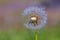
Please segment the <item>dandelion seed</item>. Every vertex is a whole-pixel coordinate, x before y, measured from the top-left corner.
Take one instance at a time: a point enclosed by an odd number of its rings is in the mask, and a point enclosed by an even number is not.
[[[34,7],[29,7],[24,10],[22,15],[23,17],[23,18],[27,16],[26,20],[24,24],[26,28],[33,30],[37,30],[40,29],[46,25],[47,21],[47,15],[44,9],[46,8],[43,9],[43,8],[36,7],[32,6]]]

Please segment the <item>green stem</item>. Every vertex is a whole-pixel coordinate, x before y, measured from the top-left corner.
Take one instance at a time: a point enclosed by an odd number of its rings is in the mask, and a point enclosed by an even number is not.
[[[39,32],[35,31],[35,40],[38,40],[38,33]]]

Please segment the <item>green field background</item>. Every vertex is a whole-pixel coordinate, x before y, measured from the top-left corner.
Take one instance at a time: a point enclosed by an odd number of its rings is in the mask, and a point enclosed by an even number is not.
[[[18,29],[14,29],[12,28],[5,31],[0,30],[0,40],[35,40],[34,35],[35,37],[35,35],[34,31],[29,30],[24,27],[22,30]],[[60,40],[60,23],[54,26],[48,27],[50,28],[45,28],[45,27],[39,30],[38,36],[38,40]]]

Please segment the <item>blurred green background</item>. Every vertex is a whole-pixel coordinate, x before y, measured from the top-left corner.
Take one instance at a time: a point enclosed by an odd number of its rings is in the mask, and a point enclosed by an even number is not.
[[[29,30],[25,28],[21,29],[23,30],[17,29],[18,30],[11,28],[13,29],[9,29],[5,31],[0,30],[0,40],[35,40],[34,36],[34,34],[35,36],[34,31]],[[60,23],[56,25],[48,28],[45,27],[39,30],[38,36],[38,40],[60,40]]]

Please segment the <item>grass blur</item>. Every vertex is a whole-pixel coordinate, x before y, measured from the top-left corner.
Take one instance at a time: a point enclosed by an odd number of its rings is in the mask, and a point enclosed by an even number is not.
[[[32,32],[29,30],[25,28],[21,29],[23,30],[17,29],[18,30],[11,28],[13,29],[10,29],[6,31],[4,31],[0,30],[0,40],[35,40],[34,35],[35,35],[34,32]],[[60,40],[60,23],[56,25],[56,26],[48,28],[42,28],[40,31],[38,37],[39,35],[38,40]]]

